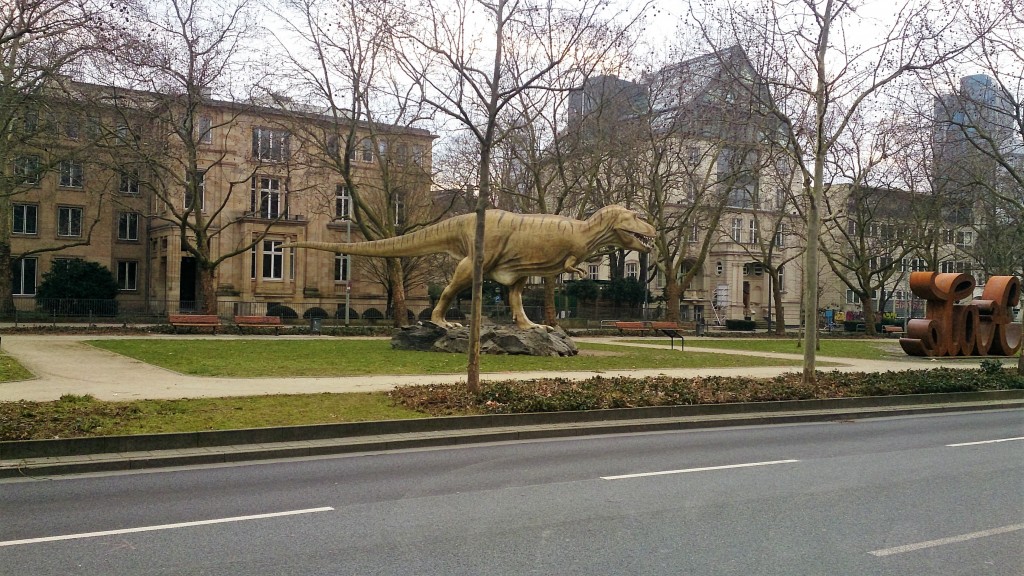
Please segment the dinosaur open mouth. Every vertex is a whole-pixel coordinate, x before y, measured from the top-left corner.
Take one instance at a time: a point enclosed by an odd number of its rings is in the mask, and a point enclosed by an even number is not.
[[[633,232],[629,233],[635,238],[643,245],[648,248],[651,248],[653,244],[653,238],[644,235],[639,233]]]

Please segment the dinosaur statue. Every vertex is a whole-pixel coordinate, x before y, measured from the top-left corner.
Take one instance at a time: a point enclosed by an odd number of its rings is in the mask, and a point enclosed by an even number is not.
[[[541,326],[530,321],[523,308],[522,292],[530,276],[551,276],[566,272],[584,276],[585,272],[579,265],[600,248],[611,245],[649,253],[656,230],[625,207],[612,205],[600,209],[585,221],[549,214],[520,214],[497,210],[486,211],[483,270],[484,277],[510,287],[510,306],[514,321],[519,328],[524,329]],[[458,293],[472,285],[473,261],[472,256],[477,215],[471,213],[457,216],[403,236],[372,241],[345,243],[305,242],[287,243],[284,247],[310,248],[354,255],[385,257],[419,256],[446,252],[458,260],[453,276],[441,295],[431,314],[431,322],[446,327],[454,326],[444,320],[445,313]]]

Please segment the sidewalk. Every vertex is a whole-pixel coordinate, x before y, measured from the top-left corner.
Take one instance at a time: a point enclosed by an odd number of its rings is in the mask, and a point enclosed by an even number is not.
[[[465,380],[465,374],[419,375],[384,375],[344,377],[252,378],[201,377],[181,374],[90,346],[81,341],[92,339],[127,338],[210,338],[203,335],[110,336],[105,335],[3,335],[0,339],[0,349],[16,359],[37,377],[24,381],[0,383],[0,401],[54,401],[64,394],[89,394],[101,400],[169,399],[278,394],[361,392],[389,390],[398,385],[451,383]],[[689,377],[714,375],[729,376],[771,377],[788,372],[800,372],[800,365],[789,367],[759,367],[558,372],[484,373],[481,378],[488,381],[558,377],[583,380],[599,375],[608,377],[627,376],[639,377],[662,375]],[[854,360],[843,358],[818,357],[822,370],[857,371],[883,371],[946,366],[975,368],[978,363],[961,361],[943,362],[930,359],[906,357],[896,361]],[[791,359],[797,362],[802,358],[801,353],[785,354],[699,348],[700,338],[689,338],[685,350],[703,352]],[[663,344],[627,344],[612,338],[575,338],[579,342],[596,342],[629,346],[646,346],[663,348]],[[306,339],[310,336],[243,336],[247,339]],[[215,339],[240,338],[232,335],[215,335]]]

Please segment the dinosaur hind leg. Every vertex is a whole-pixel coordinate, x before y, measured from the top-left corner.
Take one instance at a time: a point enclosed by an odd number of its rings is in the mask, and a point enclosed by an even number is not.
[[[517,280],[509,286],[510,290],[510,306],[514,323],[521,329],[527,329],[539,326],[543,326],[548,331],[552,331],[551,327],[537,324],[531,321],[526,314],[523,306],[522,295],[523,290],[528,280],[527,276]]]
[[[472,285],[472,260],[468,257],[464,257],[457,265],[449,283],[442,292],[431,314],[431,322],[440,326],[449,327],[453,327],[455,324],[445,321],[445,314],[458,293]]]

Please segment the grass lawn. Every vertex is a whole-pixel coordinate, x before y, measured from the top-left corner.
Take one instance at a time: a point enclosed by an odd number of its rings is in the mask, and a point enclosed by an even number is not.
[[[148,400],[113,402],[96,400],[90,396],[66,395],[54,402],[0,402],[0,440],[163,433],[365,421],[423,418],[426,414],[396,405],[385,393],[347,393],[333,394],[282,395],[172,400]]]
[[[895,339],[886,340],[836,339],[821,339],[818,355],[835,357],[877,360],[891,360],[906,356]],[[797,339],[770,339],[740,338],[734,339],[704,338],[687,340],[687,347],[724,349],[778,353],[803,354],[803,348],[797,346]],[[648,338],[632,340],[630,342],[656,343],[662,341],[668,346],[669,338]]]
[[[28,371],[15,360],[6,354],[0,354],[0,382],[25,380],[33,377],[33,374]]]
[[[388,339],[377,340],[325,338],[294,340],[191,339],[187,340],[145,339],[88,340],[91,345],[181,373],[203,376],[234,377],[311,377],[398,374],[439,374],[464,372],[466,364],[466,355],[392,350]],[[482,355],[481,371],[491,373],[543,370],[623,370],[643,368],[741,367],[748,366],[798,366],[799,361],[668,350],[636,348],[588,343],[580,345],[581,354],[574,357],[547,357]]]

